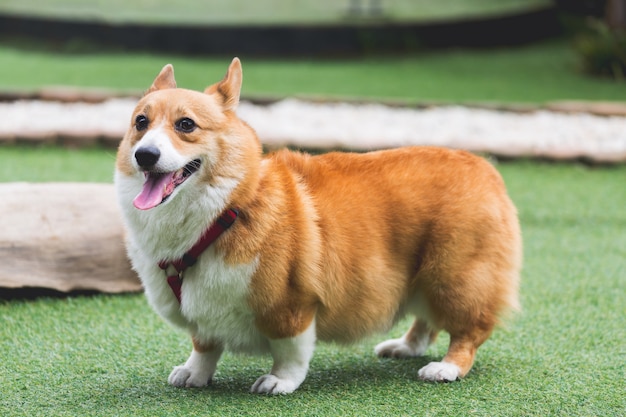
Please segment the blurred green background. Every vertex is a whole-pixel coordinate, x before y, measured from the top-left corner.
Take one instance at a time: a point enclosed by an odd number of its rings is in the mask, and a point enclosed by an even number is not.
[[[0,11],[8,14],[119,23],[124,22],[138,22],[148,24],[162,23],[168,25],[233,25],[320,24],[324,25],[343,24],[359,17],[359,11],[368,16],[371,9],[381,10],[372,14],[393,22],[407,22],[464,19],[521,12],[551,5],[551,0],[447,0],[443,3],[437,0],[326,0],[306,1],[272,0],[251,1],[247,0],[208,0],[204,1],[192,0],[167,1],[161,0],[104,0],[86,2],[81,0],[1,0]]]
[[[73,0],[20,1],[0,0],[0,91],[31,91],[54,84],[132,91],[143,90],[166,62],[174,63],[181,85],[198,90],[217,78],[234,55],[243,60],[245,79],[243,95],[280,97],[297,95],[348,98],[398,99],[410,102],[521,102],[534,103],[570,99],[621,101],[626,95],[625,83],[621,82],[626,48],[620,47],[623,26],[608,27],[609,0],[557,2],[543,0],[428,0],[410,1],[358,0],[289,2],[284,0],[262,1],[193,1],[171,2],[159,0],[92,2]],[[339,54],[333,48],[333,36],[344,40]],[[208,44],[207,49],[193,50],[194,42]],[[275,27],[283,28],[278,33],[270,32]],[[349,32],[331,32],[339,27]],[[245,32],[255,26],[259,32]],[[538,40],[533,34],[546,34]],[[248,47],[256,42],[260,48]]]

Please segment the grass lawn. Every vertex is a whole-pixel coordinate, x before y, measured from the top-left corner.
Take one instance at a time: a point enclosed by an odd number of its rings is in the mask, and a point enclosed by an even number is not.
[[[518,161],[497,164],[519,209],[525,241],[525,264],[522,287],[523,311],[505,329],[501,329],[480,349],[474,370],[462,382],[435,385],[419,381],[416,375],[418,368],[445,353],[447,337],[441,337],[424,358],[397,361],[377,359],[371,349],[382,336],[345,348],[320,343],[311,365],[311,372],[300,389],[291,396],[269,397],[246,393],[254,380],[271,366],[269,358],[226,355],[221,363],[214,385],[205,389],[175,389],[165,381],[172,367],[183,362],[191,348],[186,336],[170,328],[151,311],[142,295],[76,297],[0,301],[0,416],[82,416],[271,415],[294,416],[434,415],[529,416],[620,416],[626,412],[624,389],[626,382],[626,284],[626,165],[591,168],[579,165]],[[110,181],[114,154],[109,150],[77,150],[0,147],[0,181],[33,180],[73,180]],[[407,325],[407,320],[391,332],[398,337]]]
[[[341,98],[398,99],[414,102],[510,102],[541,103],[563,99],[623,101],[626,96],[626,84],[588,77],[578,72],[574,52],[565,41],[552,41],[519,48],[488,50],[450,50],[427,52],[403,56],[374,56],[357,59],[331,60],[289,60],[251,59],[241,56],[244,70],[243,96],[316,96]],[[73,54],[37,49],[19,48],[14,44],[0,43],[0,90],[32,90],[51,85],[70,85],[80,87],[104,87],[123,90],[142,91],[147,88],[164,64],[170,62],[174,64],[179,84],[188,88],[201,89],[222,77],[232,57],[209,58],[105,52]]]
[[[366,10],[369,6],[372,0],[312,0],[295,2],[288,0],[261,0],[252,2],[248,0],[231,0],[227,1],[211,0],[179,0],[175,2],[163,0],[146,0],[138,1],[114,0],[91,2],[80,0],[20,0],[0,0],[0,12],[11,14],[92,21],[104,21],[114,23],[136,22],[186,25],[209,24],[215,25],[246,24],[333,24],[351,22],[346,16],[351,3],[359,4]],[[385,18],[396,22],[409,21],[430,21],[512,13],[550,6],[550,0],[447,0],[444,8],[438,0],[396,0],[378,2],[383,9]]]

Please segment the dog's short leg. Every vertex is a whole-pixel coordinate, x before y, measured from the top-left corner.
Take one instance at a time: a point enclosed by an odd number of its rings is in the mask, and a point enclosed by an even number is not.
[[[424,354],[430,344],[433,343],[437,336],[437,331],[431,329],[427,323],[423,320],[417,318],[410,328],[401,338],[395,339],[391,339],[378,344],[375,348],[376,354],[380,357],[405,358],[420,356]]]
[[[426,381],[437,382],[450,382],[463,377],[469,372],[472,367],[478,347],[490,336],[491,329],[477,330],[468,334],[451,334],[450,345],[447,353],[441,362],[432,362],[420,369],[418,372],[419,377]]]
[[[194,339],[193,342],[194,349],[185,364],[174,368],[168,379],[169,384],[178,387],[202,387],[209,384],[215,372],[218,361],[222,353],[223,348],[220,344],[212,343],[203,344]]]
[[[308,328],[302,333],[292,338],[287,338],[270,340],[270,346],[271,352],[274,362],[271,372],[258,378],[251,388],[251,392],[255,393],[276,394],[285,394],[290,393],[296,390],[304,380],[307,374],[309,363],[314,351],[316,337],[315,326],[315,321],[312,321]]]

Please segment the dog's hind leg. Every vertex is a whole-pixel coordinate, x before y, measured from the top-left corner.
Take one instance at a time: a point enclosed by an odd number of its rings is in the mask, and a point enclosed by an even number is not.
[[[438,332],[430,327],[427,322],[422,319],[416,319],[409,330],[400,338],[396,339],[392,339],[379,343],[375,348],[376,354],[380,357],[405,358],[420,356],[424,354],[427,349],[436,339]]]
[[[442,328],[450,334],[450,343],[447,353],[441,362],[432,362],[420,369],[418,373],[419,377],[425,380],[435,382],[454,381],[465,376],[472,368],[477,350],[489,337],[498,322],[498,313],[507,305],[507,293],[504,285],[498,282],[498,277],[489,270],[489,266],[481,262],[474,265],[467,265],[467,272],[437,282],[438,285],[432,285],[427,288],[432,317]]]
[[[178,387],[202,387],[208,385],[211,381],[214,374],[220,357],[223,351],[223,346],[218,343],[202,343],[193,338],[193,351],[185,364],[174,368],[168,379],[169,384]]]
[[[476,329],[468,334],[451,334],[449,349],[446,355],[441,362],[432,362],[420,369],[418,373],[419,377],[427,381],[438,382],[450,382],[463,377],[469,372],[473,364],[477,349],[491,335],[491,329],[480,330]]]

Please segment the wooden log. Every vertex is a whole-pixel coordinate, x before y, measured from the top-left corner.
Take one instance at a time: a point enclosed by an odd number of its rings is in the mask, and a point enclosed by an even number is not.
[[[0,287],[9,288],[35,287],[67,292],[77,290],[93,290],[115,293],[141,290],[141,285],[126,256],[123,239],[123,228],[114,190],[113,184],[69,183],[0,183]]]

